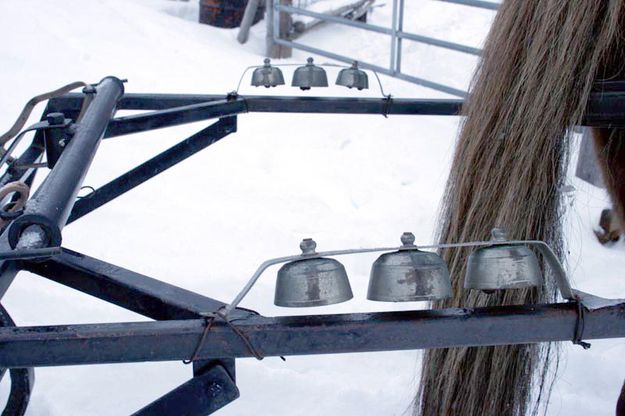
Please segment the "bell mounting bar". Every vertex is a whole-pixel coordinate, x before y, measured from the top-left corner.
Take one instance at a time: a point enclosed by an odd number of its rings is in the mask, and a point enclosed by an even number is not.
[[[0,368],[11,369],[12,388],[7,412],[16,415],[24,414],[33,383],[33,367],[194,359],[191,379],[134,414],[209,415],[239,396],[235,374],[235,359],[253,356],[279,356],[532,343],[555,341],[625,337],[625,300],[605,300],[576,292],[574,302],[540,305],[505,306],[474,309],[458,309],[309,316],[266,317],[233,304],[226,320],[217,318],[228,304],[60,247],[64,227],[236,131],[238,115],[249,112],[455,116],[461,112],[462,100],[434,99],[252,96],[237,95],[125,94],[120,80],[109,76],[96,85],[93,100],[78,122],[85,95],[72,93],[49,101],[42,117],[58,112],[73,124],[55,132],[59,141],[46,140],[45,129],[36,131],[33,141],[0,177],[0,186],[19,180],[32,185],[37,169],[33,167],[52,144],[56,161],[21,214],[9,219],[0,233],[0,298],[6,291],[19,271],[24,270],[154,319],[148,322],[16,327],[7,312],[0,306]],[[88,198],[75,198],[103,139],[210,119],[200,131],[95,190]],[[625,126],[625,81],[598,83],[588,103],[583,125],[606,127]],[[113,117],[117,110],[140,110],[140,114]]]

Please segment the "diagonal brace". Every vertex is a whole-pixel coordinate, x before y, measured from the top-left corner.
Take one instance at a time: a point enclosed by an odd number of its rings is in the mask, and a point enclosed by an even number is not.
[[[67,249],[63,249],[61,253],[44,262],[37,261],[27,262],[23,264],[24,269],[44,277],[150,318],[157,320],[200,318],[205,313],[215,311],[224,305],[224,303],[178,287]],[[243,310],[236,310],[239,317],[252,314]]]
[[[194,416],[205,416],[213,413],[239,397],[239,390],[227,371],[220,365],[215,365],[203,374],[196,376],[160,398],[133,414],[133,416],[157,415]]]
[[[88,197],[78,200],[75,204],[68,220],[68,224],[78,219],[159,174],[223,138],[229,134],[235,132],[237,127],[236,117],[227,117],[222,119],[140,165],[99,188]]]

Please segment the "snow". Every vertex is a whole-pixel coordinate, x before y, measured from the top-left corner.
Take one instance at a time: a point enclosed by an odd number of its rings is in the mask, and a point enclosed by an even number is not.
[[[396,245],[402,232],[412,230],[420,243],[430,243],[458,126],[458,118],[434,117],[245,114],[239,117],[239,131],[64,229],[64,246],[218,299],[231,300],[261,262],[269,258],[297,253],[300,238],[315,237],[319,250]],[[78,79],[94,82],[109,74],[128,79],[127,92],[198,93],[224,93],[235,88],[244,67],[261,64],[265,33],[262,23],[253,27],[248,44],[241,46],[236,42],[236,30],[224,30],[196,24],[198,3],[161,0],[1,0],[0,5],[0,79],[4,82],[0,99],[0,126],[10,126],[26,101],[34,95]],[[420,351],[305,357],[237,361],[237,380],[242,397],[219,412],[224,415],[270,414],[275,415],[403,415],[408,410],[418,379]],[[39,368],[29,415],[114,415],[131,413],[190,378],[191,369],[179,362]],[[623,376],[619,359],[625,352],[621,340],[594,341],[590,351],[562,343],[563,359],[548,415],[612,414]],[[570,195],[567,231],[570,245],[569,266],[575,288],[606,297],[625,297],[625,282],[618,273],[625,265],[623,242],[608,249],[597,244],[591,231],[607,201],[604,191],[570,178],[576,190]],[[2,301],[19,325],[138,321],[145,318],[23,272]],[[479,47],[492,19],[492,12],[434,1],[407,1],[405,30]],[[106,140],[101,146],[84,184],[97,187],[207,125],[197,124]],[[242,305],[269,315],[354,312],[413,309],[421,304],[388,304],[365,301],[369,268],[376,255],[363,255],[341,258],[349,273],[355,298],[341,305],[293,311],[272,306],[275,266],[266,272]],[[466,90],[476,58],[406,41],[403,61],[406,72]],[[327,24],[299,40],[381,65],[388,65],[388,37]],[[446,97],[441,93],[383,76],[384,89],[399,97]],[[333,87],[306,93],[287,88],[270,90],[274,94],[377,96],[377,89],[360,92]],[[370,22],[387,26],[391,15],[390,2],[374,11]],[[308,54],[296,51],[288,63],[303,62]],[[244,82],[241,94],[257,93]],[[6,397],[7,379],[0,386]],[[284,69],[288,81],[292,69]]]

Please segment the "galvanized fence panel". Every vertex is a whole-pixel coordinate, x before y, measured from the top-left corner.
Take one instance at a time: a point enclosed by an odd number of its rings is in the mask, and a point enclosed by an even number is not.
[[[453,87],[402,72],[402,43],[404,39],[436,47],[479,56],[482,50],[473,47],[404,31],[404,22],[405,0],[393,0],[392,20],[391,27],[387,27],[366,23],[324,13],[316,12],[305,8],[282,4],[277,0],[273,0],[273,40],[275,44],[308,52],[349,64],[357,59],[300,43],[280,36],[280,18],[282,14],[307,16],[321,21],[335,23],[390,36],[390,61],[388,67],[378,65],[358,60],[361,67],[449,94],[465,98],[468,92]],[[445,2],[497,11],[498,3],[476,0],[439,0]]]

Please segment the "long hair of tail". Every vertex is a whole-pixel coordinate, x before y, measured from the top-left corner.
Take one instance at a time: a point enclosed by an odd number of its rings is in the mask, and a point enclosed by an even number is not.
[[[502,3],[484,47],[482,58],[472,84],[470,95],[463,109],[464,118],[444,196],[439,223],[438,241],[446,243],[489,239],[492,227],[503,227],[511,239],[538,239],[546,241],[562,259],[564,253],[561,227],[564,210],[560,197],[568,161],[568,139],[573,127],[581,122],[590,91],[606,55],[618,46],[625,7],[623,0],[507,0]],[[555,344],[546,344],[428,350],[424,355],[420,385],[415,404],[415,414],[425,416],[520,416],[537,413],[548,401],[557,355]],[[471,249],[447,249],[440,252],[448,263],[452,276],[453,298],[435,303],[436,308],[488,306],[553,302],[556,294],[552,278],[548,274],[543,288],[497,291],[491,295],[463,289],[465,265]]]

